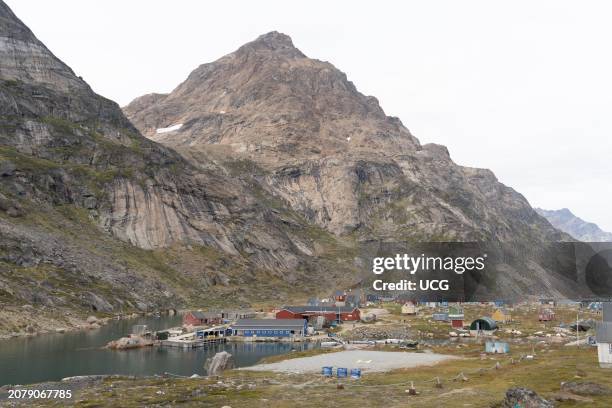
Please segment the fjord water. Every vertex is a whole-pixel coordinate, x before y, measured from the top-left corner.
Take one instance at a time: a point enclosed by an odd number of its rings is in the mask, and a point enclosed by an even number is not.
[[[110,322],[99,329],[61,334],[50,334],[27,338],[17,338],[0,341],[0,386],[8,384],[26,384],[56,380],[69,376],[103,374],[117,374],[141,376],[169,373],[187,376],[194,374],[205,375],[204,364],[205,360],[217,352],[225,350],[232,354],[237,367],[253,365],[263,357],[291,352],[292,349],[302,350],[312,346],[307,343],[229,343],[189,350],[161,347],[149,347],[140,349],[117,351],[101,348],[108,342],[130,334],[133,325],[146,324],[152,331],[181,325],[181,316],[164,316],[159,318],[148,317]]]

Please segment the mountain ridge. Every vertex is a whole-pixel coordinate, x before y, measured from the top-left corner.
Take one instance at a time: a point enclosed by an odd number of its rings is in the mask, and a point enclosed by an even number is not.
[[[551,224],[562,231],[581,241],[588,242],[612,242],[612,233],[602,230],[597,224],[583,220],[583,219],[573,214],[569,209],[565,208],[558,210],[547,210],[536,207],[536,211],[541,215],[548,219]]]

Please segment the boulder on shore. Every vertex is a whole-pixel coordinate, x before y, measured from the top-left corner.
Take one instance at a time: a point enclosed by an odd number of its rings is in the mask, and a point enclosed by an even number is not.
[[[501,405],[504,408],[513,408],[517,407],[528,408],[554,408],[554,404],[541,397],[534,391],[526,388],[516,387],[517,388],[512,388],[506,391],[506,395]]]
[[[223,352],[216,353],[215,356],[206,360],[204,367],[206,369],[209,376],[219,375],[225,370],[234,368],[234,360],[232,354],[225,351],[221,351]]]
[[[152,346],[154,341],[138,336],[132,336],[130,337],[124,337],[117,340],[109,342],[106,346],[106,348],[120,350],[145,347]]]

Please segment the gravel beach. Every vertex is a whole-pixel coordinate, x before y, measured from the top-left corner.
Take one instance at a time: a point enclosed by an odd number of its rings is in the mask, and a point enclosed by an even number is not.
[[[328,366],[352,368],[360,368],[365,372],[382,372],[395,369],[415,367],[425,365],[432,365],[439,362],[458,358],[453,356],[431,353],[397,352],[391,352],[360,350],[351,350],[300,358],[290,359],[275,363],[263,364],[241,368],[241,370],[264,371],[269,371],[289,373],[310,373],[321,372],[322,366]]]

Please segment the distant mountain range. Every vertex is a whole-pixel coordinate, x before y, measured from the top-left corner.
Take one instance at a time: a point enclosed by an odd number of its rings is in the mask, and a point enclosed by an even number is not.
[[[594,223],[586,221],[574,215],[569,209],[565,208],[558,210],[548,210],[536,208],[537,213],[544,217],[556,228],[567,233],[578,240],[588,242],[612,242],[612,233],[604,231],[597,225]]]

